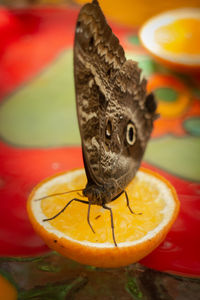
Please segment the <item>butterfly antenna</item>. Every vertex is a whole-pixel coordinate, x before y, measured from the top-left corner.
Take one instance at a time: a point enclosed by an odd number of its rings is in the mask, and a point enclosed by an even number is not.
[[[66,191],[68,192],[54,193],[43,197],[33,200],[35,201],[39,201],[52,197],[63,195],[75,192],[83,191],[83,189],[76,189],[78,190]]]
[[[81,196],[81,193],[78,192],[77,194],[81,197],[83,197],[83,193]]]

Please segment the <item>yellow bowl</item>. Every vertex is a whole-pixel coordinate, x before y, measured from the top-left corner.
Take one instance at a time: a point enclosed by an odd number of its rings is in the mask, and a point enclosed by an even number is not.
[[[200,43],[198,42],[200,39],[200,8],[183,8],[163,13],[153,18],[152,18],[143,25],[139,33],[140,40],[143,45],[151,54],[153,56],[162,63],[176,70],[187,71],[191,71],[200,72]]]

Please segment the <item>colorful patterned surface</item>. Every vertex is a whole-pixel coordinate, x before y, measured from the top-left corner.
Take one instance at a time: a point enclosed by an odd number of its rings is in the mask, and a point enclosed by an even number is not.
[[[72,9],[45,9],[7,10],[1,7],[0,14],[0,130],[0,198],[0,239],[1,243],[0,252],[1,256],[14,256],[33,255],[48,251],[42,240],[35,235],[29,222],[26,211],[26,199],[31,189],[42,179],[57,172],[83,166],[75,107],[72,58],[73,35],[77,11]],[[200,200],[200,75],[187,76],[173,73],[159,65],[152,60],[139,44],[136,32],[132,29],[110,24],[126,50],[127,57],[137,60],[143,71],[144,75],[149,78],[148,89],[154,91],[159,101],[159,111],[162,117],[157,121],[152,137],[145,155],[144,166],[154,169],[170,180],[177,190],[181,201],[181,212],[171,231],[162,245],[141,262],[145,265],[156,269],[191,275],[200,275],[200,241],[198,237]]]

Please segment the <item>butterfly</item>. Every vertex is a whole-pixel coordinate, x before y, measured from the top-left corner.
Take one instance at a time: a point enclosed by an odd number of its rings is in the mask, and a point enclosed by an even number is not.
[[[124,193],[129,210],[133,213],[129,203],[128,195],[125,189],[136,173],[140,165],[145,149],[153,128],[153,122],[157,118],[156,109],[156,103],[153,93],[147,94],[146,89],[147,80],[141,77],[141,71],[135,61],[126,59],[124,51],[117,38],[112,32],[97,1],[93,0],[94,1],[83,6],[79,14],[76,25],[74,45],[74,73],[77,113],[82,144],[82,151],[85,170],[87,178],[87,183],[84,189],[82,190],[83,196],[87,197],[88,201],[76,198],[72,199],[57,215],[45,221],[55,218],[73,201],[77,201],[88,204],[88,212],[87,221],[93,232],[95,232],[90,222],[90,211],[91,205],[99,205],[110,212],[113,242],[117,246],[115,235],[112,209],[107,204]]]

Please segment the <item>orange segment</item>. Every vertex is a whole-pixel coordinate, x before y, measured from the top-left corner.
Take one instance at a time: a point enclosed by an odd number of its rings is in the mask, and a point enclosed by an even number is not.
[[[200,32],[200,8],[185,8],[183,9],[179,9],[161,14],[151,19],[144,24],[139,33],[141,42],[144,46],[155,58],[169,66],[183,70],[188,71],[200,71],[200,45],[197,41],[199,40]]]
[[[107,205],[112,208],[114,223],[114,228],[117,247],[113,244],[111,225],[111,220],[109,212],[100,206],[95,205],[91,205],[90,221],[96,233],[93,233],[87,222],[88,205],[79,202],[73,201],[62,214],[53,220],[44,222],[43,219],[52,217],[61,210],[71,199],[76,198],[87,201],[87,199],[75,192],[58,196],[54,196],[38,201],[34,201],[40,198],[51,194],[64,192],[76,189],[84,188],[86,183],[86,178],[84,170],[74,170],[67,173],[57,175],[42,182],[34,189],[29,198],[28,203],[28,213],[31,221],[36,231],[46,242],[49,246],[64,255],[81,263],[103,267],[116,267],[129,264],[139,260],[148,254],[160,244],[168,232],[178,213],[179,207],[179,203],[174,188],[164,179],[152,172],[142,169],[138,173],[126,189],[129,196],[130,205],[132,209],[136,214],[131,213],[126,204],[125,194]]]

